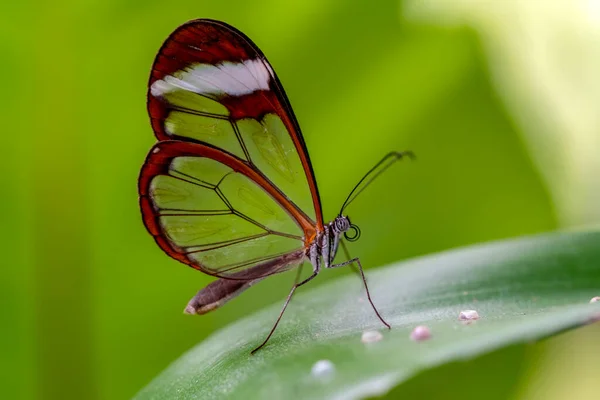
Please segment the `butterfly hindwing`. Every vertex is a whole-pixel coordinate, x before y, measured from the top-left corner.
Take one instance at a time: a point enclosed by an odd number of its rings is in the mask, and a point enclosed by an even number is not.
[[[223,277],[235,276],[255,279],[266,271],[270,273],[280,272],[276,269],[263,267],[244,274],[255,266],[279,260],[297,260],[303,256],[305,230],[309,230],[312,225],[300,215],[290,215],[282,205],[290,203],[285,197],[267,186],[268,182],[249,167],[234,157],[213,147],[201,144],[178,141],[163,141],[153,147],[143,167],[139,184],[140,202],[146,226],[162,249],[174,258],[212,275]],[[281,270],[289,265],[281,265]]]

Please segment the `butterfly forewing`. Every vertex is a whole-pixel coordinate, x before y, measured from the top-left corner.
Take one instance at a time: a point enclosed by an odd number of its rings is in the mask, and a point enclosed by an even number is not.
[[[208,144],[234,156],[264,176],[269,183],[289,199],[291,207],[318,228],[322,227],[322,218],[317,190],[306,149],[297,123],[284,92],[272,68],[260,50],[244,35],[230,26],[212,20],[197,20],[181,26],[167,39],[156,58],[149,83],[148,107],[154,131],[159,140],[173,139]]]

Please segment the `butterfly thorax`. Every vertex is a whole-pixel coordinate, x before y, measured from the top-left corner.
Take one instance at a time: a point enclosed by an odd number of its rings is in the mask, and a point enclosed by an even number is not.
[[[345,233],[353,226],[347,216],[338,215],[335,219],[324,226],[324,230],[318,233],[315,239],[307,250],[307,255],[313,267],[313,271],[317,273],[320,271],[323,262],[326,269],[333,264],[333,261],[337,253],[341,235]]]

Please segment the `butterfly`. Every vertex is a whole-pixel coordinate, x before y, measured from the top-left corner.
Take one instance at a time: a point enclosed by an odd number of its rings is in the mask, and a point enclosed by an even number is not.
[[[393,152],[388,154],[365,175],[351,192],[333,221],[324,224],[318,189],[306,145],[288,99],[277,76],[261,50],[244,34],[224,22],[199,18],[181,25],[165,41],[154,60],[148,85],[147,106],[153,131],[158,140],[147,156],[139,177],[139,201],[144,224],[159,246],[171,257],[198,270],[218,278],[197,293],[186,306],[185,314],[203,314],[218,308],[264,278],[300,266],[307,261],[312,265],[312,274],[301,281],[299,272],[278,318],[264,341],[252,353],[263,347],[272,335],[296,289],[315,278],[323,268],[334,268],[356,263],[370,303],[378,318],[389,328],[372,301],[360,261],[357,257],[334,265],[334,259],[344,239],[351,241],[358,239],[361,230],[342,212],[382,172],[404,156],[412,156],[412,152]]]

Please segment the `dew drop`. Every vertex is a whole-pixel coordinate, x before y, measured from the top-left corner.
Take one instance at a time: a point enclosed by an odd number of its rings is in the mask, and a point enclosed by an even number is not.
[[[459,320],[464,321],[470,321],[479,319],[479,315],[477,311],[475,310],[464,310],[459,313]]]
[[[312,376],[320,379],[329,378],[334,374],[335,370],[335,366],[331,361],[327,360],[318,360],[312,367],[311,372]]]
[[[377,342],[383,339],[383,335],[378,331],[366,331],[362,333],[361,340],[364,343],[370,343]]]
[[[593,315],[588,319],[588,323],[593,323],[600,322],[600,313],[597,313]]]
[[[414,328],[410,335],[410,338],[415,341],[423,341],[428,339],[431,337],[431,333],[428,327],[420,325]]]

